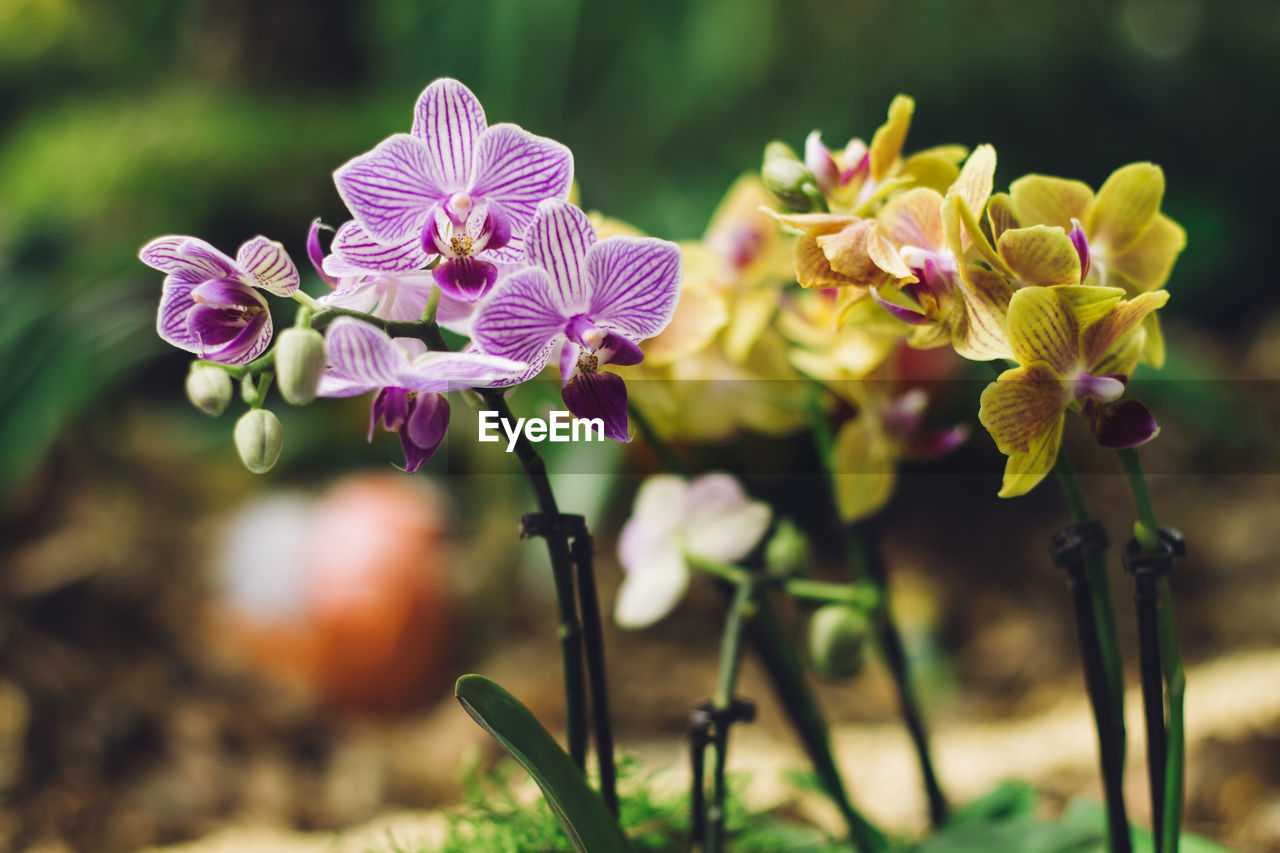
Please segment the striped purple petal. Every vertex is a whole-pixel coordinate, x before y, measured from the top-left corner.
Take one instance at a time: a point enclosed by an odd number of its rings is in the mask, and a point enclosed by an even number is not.
[[[566,306],[584,312],[589,303],[585,279],[585,259],[588,251],[597,241],[596,235],[585,213],[569,202],[557,200],[546,200],[539,205],[525,238],[525,251],[528,262],[546,270],[560,287]]]
[[[408,357],[383,331],[352,318],[339,318],[331,324],[326,335],[326,347],[329,358],[329,372],[336,379],[350,383],[350,387],[362,387],[366,390],[385,387],[397,387],[401,385],[401,376],[408,371]]]
[[[497,379],[524,372],[529,368],[526,363],[476,352],[447,353],[431,351],[416,357],[401,377],[403,387],[424,392],[440,392],[483,386]]]
[[[190,282],[171,275],[165,279],[157,319],[157,332],[162,339],[176,347],[191,352],[199,352],[199,342],[189,331],[187,325],[187,316],[196,305],[190,294],[194,288]]]
[[[441,179],[430,161],[430,152],[422,141],[407,134],[396,134],[381,143],[372,151],[352,159],[335,171],[334,178],[339,194],[357,221],[375,240],[390,244],[400,244],[411,238],[420,236],[433,207],[448,196]]]
[[[408,272],[422,269],[432,256],[425,251],[417,234],[397,244],[386,244],[377,242],[356,221],[349,221],[340,227],[334,237],[331,247],[332,254],[324,261],[325,271],[331,275],[340,276],[370,272]]]
[[[872,287],[869,291],[874,301],[895,318],[912,325],[926,325],[932,322],[928,316],[916,310],[891,302],[881,295],[878,288]]]
[[[273,333],[272,323],[269,313],[264,310],[252,316],[236,337],[219,347],[202,349],[198,352],[202,358],[229,364],[247,364],[260,356],[268,349]]]
[[[476,145],[487,126],[483,108],[472,92],[458,80],[444,78],[435,81],[424,90],[417,101],[411,134],[424,142],[442,179],[442,186],[451,191],[463,189],[471,176]]]
[[[587,419],[599,418],[603,420],[605,435],[616,441],[626,443],[630,441],[628,430],[627,393],[624,380],[615,374],[605,372],[577,373],[562,389],[562,397],[568,409],[575,417]]]
[[[551,278],[542,268],[532,267],[510,275],[496,286],[478,309],[471,326],[472,338],[483,352],[528,363],[533,374],[545,366],[552,348],[558,340],[563,339],[563,329],[569,319]]]
[[[184,282],[195,284],[208,279],[222,277],[238,273],[235,263],[227,256],[206,242],[198,238],[176,235],[172,235],[153,239],[140,250],[139,257],[146,264]]]
[[[533,218],[538,204],[547,199],[567,199],[572,182],[573,160],[570,150],[555,141],[529,133],[513,124],[499,124],[488,129],[479,139],[470,189],[471,195],[499,203],[510,217],[513,238],[522,238]]]
[[[300,278],[297,268],[280,243],[259,235],[243,244],[238,251],[236,260],[241,269],[248,274],[257,286],[275,295],[285,297],[289,296],[298,289]]]
[[[593,322],[609,324],[638,339],[652,337],[664,329],[670,321],[678,302],[682,275],[682,256],[678,246],[671,242],[650,238],[614,237],[594,245],[586,255],[586,268],[590,302],[588,312]]]

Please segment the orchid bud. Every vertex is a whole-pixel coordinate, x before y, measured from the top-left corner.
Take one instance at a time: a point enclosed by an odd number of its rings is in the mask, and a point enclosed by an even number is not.
[[[811,666],[823,677],[840,680],[852,678],[860,671],[866,656],[866,643],[869,627],[864,611],[846,604],[827,604],[817,610],[812,616],[809,627],[809,654]]]
[[[764,556],[766,566],[769,574],[778,577],[784,577],[795,573],[807,563],[809,555],[808,541],[801,530],[791,520],[783,518],[779,521],[773,535],[766,545]]]
[[[195,407],[207,415],[214,417],[221,415],[229,405],[233,392],[232,380],[226,371],[218,367],[193,363],[186,379],[185,386],[187,397]]]
[[[805,212],[815,210],[826,210],[826,204],[812,172],[788,145],[775,140],[766,146],[762,171],[762,179],[766,188],[778,203],[790,209]]]
[[[250,471],[256,474],[266,473],[274,466],[280,455],[283,443],[283,430],[278,418],[270,411],[263,409],[252,409],[238,420],[234,429],[234,438],[237,450],[245,467]]]
[[[322,377],[327,367],[327,356],[324,339],[320,332],[310,328],[292,327],[280,333],[276,345],[275,354],[276,376],[281,395],[289,404],[304,405],[314,400]]]

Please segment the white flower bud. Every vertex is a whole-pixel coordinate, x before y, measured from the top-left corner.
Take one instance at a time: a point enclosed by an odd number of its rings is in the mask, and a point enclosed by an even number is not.
[[[252,409],[238,420],[234,429],[234,438],[237,450],[244,465],[253,473],[260,474],[267,472],[274,466],[280,455],[283,444],[283,430],[278,418],[270,411],[263,409]]]
[[[217,417],[225,411],[231,400],[233,389],[231,378],[225,370],[213,366],[193,363],[186,379],[185,386],[187,397],[197,409],[212,417]]]
[[[809,649],[810,663],[819,674],[827,678],[840,680],[852,678],[860,671],[866,656],[866,641],[869,627],[867,617],[861,610],[845,604],[827,604],[817,610],[812,616],[809,627]]]
[[[320,332],[309,328],[292,327],[279,334],[275,349],[275,364],[277,383],[282,396],[289,404],[304,405],[315,399],[319,384],[327,366],[327,356],[324,339]]]

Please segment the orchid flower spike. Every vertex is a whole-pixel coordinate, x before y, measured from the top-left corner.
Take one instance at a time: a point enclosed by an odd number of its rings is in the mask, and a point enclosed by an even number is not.
[[[422,351],[414,354],[409,340],[391,338],[379,329],[353,318],[339,318],[330,325],[325,339],[330,365],[318,392],[321,397],[350,397],[376,390],[371,416],[368,441],[378,426],[399,434],[405,456],[405,472],[414,474],[433,454],[443,440],[449,421],[449,408],[444,392],[481,386],[526,367],[522,363],[483,354]]]
[[[641,628],[656,623],[673,609],[688,587],[690,576],[687,555],[720,562],[733,562],[746,556],[758,543],[769,527],[772,512],[767,504],[751,500],[736,479],[725,473],[710,473],[688,482],[674,475],[660,475],[648,478],[638,492],[632,514],[620,533],[618,555],[625,574],[615,605],[615,621],[624,628]]]
[[[606,435],[617,441],[628,442],[625,382],[615,374],[598,371],[604,364],[633,365],[644,359],[637,343],[663,331],[673,316],[679,296],[682,273],[682,256],[676,244],[653,238],[613,237],[599,242],[587,216],[573,204],[550,200],[539,205],[524,246],[529,267],[505,278],[479,308],[472,324],[472,338],[482,352],[529,363],[529,371],[519,378],[530,378],[544,367],[556,345],[562,345],[560,357],[564,401],[572,413],[581,418],[603,418]]]
[[[431,84],[419,97],[410,134],[394,134],[371,151],[344,164],[333,174],[338,191],[359,225],[375,243],[391,247],[392,254],[420,252],[445,259],[432,272],[444,292],[468,301],[477,301],[497,281],[497,263],[521,260],[524,236],[541,200],[568,198],[574,166],[570,151],[560,143],[532,134],[510,123],[489,127],[482,107],[471,91],[454,79],[440,79]]]
[[[157,322],[158,336],[176,347],[197,354],[200,358],[230,364],[246,364],[265,352],[272,338],[272,324],[267,302],[255,289],[261,289],[278,296],[289,296],[299,288],[299,273],[281,244],[259,235],[241,246],[234,260],[199,238],[184,236],[163,236],[151,241],[138,254],[144,263],[166,274]]]

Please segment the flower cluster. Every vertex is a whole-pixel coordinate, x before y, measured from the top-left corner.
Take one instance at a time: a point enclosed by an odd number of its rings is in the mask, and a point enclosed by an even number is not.
[[[854,139],[839,150],[828,149],[817,131],[809,135],[801,157],[780,141],[767,146],[759,187],[770,195],[763,209],[795,237],[791,272],[763,285],[761,278],[727,277],[690,266],[689,292],[714,305],[712,311],[687,304],[653,350],[685,352],[684,365],[699,365],[699,379],[730,377],[754,356],[758,378],[781,379],[802,376],[827,385],[826,409],[855,412],[839,430],[829,465],[842,477],[842,510],[849,519],[867,514],[887,500],[896,458],[948,450],[961,436],[955,429],[920,433],[924,394],[904,352],[941,348],[970,361],[1003,360],[1012,364],[981,397],[979,419],[1008,458],[1002,497],[1021,495],[1041,480],[1056,459],[1065,411],[1078,411],[1103,447],[1134,447],[1157,434],[1157,423],[1140,401],[1117,401],[1139,362],[1161,367],[1165,349],[1155,312],[1168,298],[1162,288],[1186,239],[1182,228],[1160,211],[1165,176],[1155,164],[1137,163],[1116,170],[1097,192],[1079,182],[1033,174],[1012,182],[1009,192],[995,192],[996,149],[943,146],[904,155],[914,103],[899,95],[869,143]],[[706,238],[700,252],[719,256],[719,270],[736,269],[731,259],[765,257],[768,238],[723,242]],[[745,406],[760,410],[768,396],[725,410],[740,425],[757,428]],[[738,210],[736,234],[751,234],[751,211]],[[782,357],[765,357],[772,336],[782,340]],[[691,359],[688,351],[717,351],[713,361]],[[930,365],[933,371],[955,370],[944,357]],[[796,423],[779,417],[783,430]]]
[[[573,158],[567,147],[507,123],[490,126],[475,95],[457,81],[443,78],[429,85],[417,101],[409,133],[395,134],[337,169],[333,179],[353,218],[336,228],[326,255],[318,220],[307,235],[307,255],[330,292],[315,300],[299,289],[300,274],[280,244],[258,237],[243,246],[234,260],[197,238],[174,236],[155,239],[141,251],[142,261],[166,274],[157,328],[164,339],[201,357],[188,388],[199,392],[201,409],[218,415],[230,399],[229,388],[210,377],[213,365],[238,378],[261,378],[273,364],[286,400],[300,404],[315,396],[342,397],[374,392],[369,438],[379,426],[400,435],[407,472],[418,470],[442,442],[449,419],[448,390],[510,387],[535,376],[554,357],[561,369],[564,403],[575,416],[603,419],[608,437],[629,441],[626,385],[606,365],[632,365],[644,360],[639,344],[668,326],[679,298],[683,261],[676,244],[645,237],[598,238],[586,215],[568,200],[573,183]],[[236,431],[242,457],[253,470],[267,470],[279,455],[279,422],[261,407],[266,385],[245,383],[252,416]],[[258,290],[302,302],[298,325],[325,329],[323,341],[300,335],[269,353],[273,328],[268,304]],[[440,327],[471,339],[457,352],[441,352]]]

